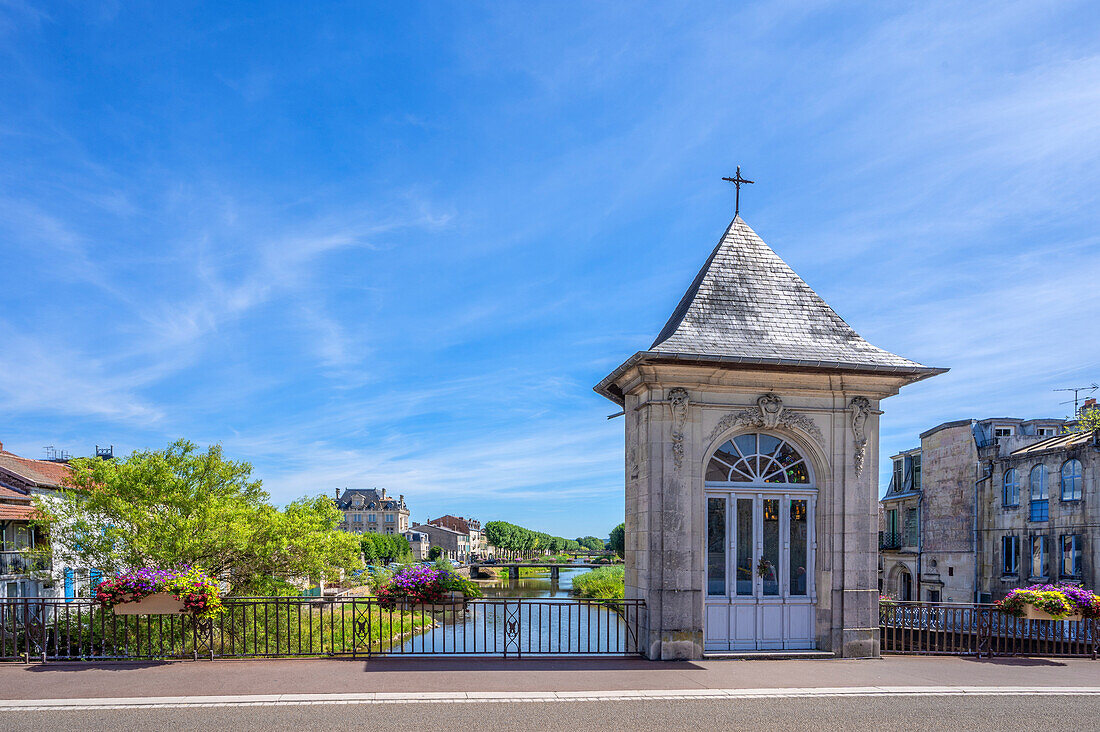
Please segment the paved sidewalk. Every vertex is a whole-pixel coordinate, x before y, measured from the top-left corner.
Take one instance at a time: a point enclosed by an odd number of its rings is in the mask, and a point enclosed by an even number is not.
[[[711,690],[723,695],[752,690],[833,693],[847,689],[858,693],[904,693],[907,688],[934,693],[995,691],[1000,694],[1012,689],[1100,689],[1100,662],[1084,659],[909,657],[894,656],[876,660],[721,660],[690,662],[654,662],[637,659],[479,659],[439,658],[355,660],[305,660],[285,659],[200,662],[0,665],[0,700],[87,699],[208,696],[359,695],[389,694],[406,697],[444,692],[443,698],[467,698],[471,692],[499,697],[508,692],[549,694],[588,691],[593,697],[608,692],[647,691],[701,693]]]

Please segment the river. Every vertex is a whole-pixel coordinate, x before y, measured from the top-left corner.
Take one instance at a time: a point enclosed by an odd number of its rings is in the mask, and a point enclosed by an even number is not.
[[[477,582],[485,597],[468,604],[464,612],[435,613],[437,625],[432,630],[407,640],[397,653],[526,654],[624,653],[628,648],[633,651],[638,619],[632,610],[625,620],[621,613],[602,604],[573,598],[571,594],[573,577],[590,570],[583,568],[572,568],[562,565],[558,581],[551,580],[548,569],[544,576],[509,579],[504,571],[498,580]]]

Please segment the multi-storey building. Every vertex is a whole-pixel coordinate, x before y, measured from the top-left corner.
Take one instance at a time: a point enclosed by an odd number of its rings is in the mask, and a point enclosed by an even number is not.
[[[1057,435],[1038,440],[1012,439],[990,456],[990,467],[979,510],[982,531],[979,535],[980,593],[996,599],[1015,587],[1039,583],[1068,582],[1081,584],[1091,589],[1100,587],[1100,436],[1098,430]]]
[[[475,519],[446,515],[435,519],[428,520],[428,524],[447,528],[465,534],[469,537],[470,553],[479,556],[487,556],[488,548],[487,541],[482,533],[480,522]]]
[[[998,597],[1019,584],[1018,580],[1000,582],[993,579],[991,545],[1012,528],[1023,543],[1025,530],[1011,507],[995,516],[990,508],[1000,491],[995,485],[1005,470],[1004,465],[1022,460],[1017,451],[1040,442],[1057,438],[1064,428],[1065,420],[1045,419],[992,418],[946,422],[921,434],[921,446],[894,455],[891,481],[880,502],[880,591],[899,599],[952,602],[970,602]]]
[[[430,536],[426,533],[414,530],[407,530],[403,535],[409,543],[410,549],[414,560],[418,561],[422,561],[428,558],[431,545]]]
[[[432,524],[416,525],[411,527],[411,531],[423,533],[429,536],[431,546],[440,548],[444,556],[454,561],[465,562],[469,560],[471,552],[470,539],[469,534]]]
[[[345,516],[338,528],[357,534],[370,533],[390,535],[403,533],[408,530],[410,512],[405,503],[403,494],[396,499],[386,496],[386,489],[345,489],[342,494],[337,488],[335,504]]]

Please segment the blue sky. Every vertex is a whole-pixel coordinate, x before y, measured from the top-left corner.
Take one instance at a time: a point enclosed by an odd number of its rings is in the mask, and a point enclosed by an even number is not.
[[[951,371],[884,402],[882,456],[916,444],[919,432],[944,420],[990,416],[1066,416],[1059,388],[1098,380],[1100,282],[1100,14],[1088,2],[832,3],[295,3],[36,3],[0,0],[0,440],[14,452],[39,457],[45,444],[87,455],[96,443],[124,452],[185,436],[252,462],[277,501],[357,485],[406,494],[415,521],[446,512],[512,521],[559,534],[603,534],[622,519],[622,423],[590,388],[628,355],[649,345],[732,216],[732,191],[719,180],[738,164],[757,182],[743,197],[743,216],[863,337],[884,348]]]

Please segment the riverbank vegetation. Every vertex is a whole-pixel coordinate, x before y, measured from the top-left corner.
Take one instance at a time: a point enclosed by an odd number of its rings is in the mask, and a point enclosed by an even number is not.
[[[549,568],[539,567],[519,567],[519,578],[532,578],[545,577],[549,576],[551,571]]]
[[[625,568],[621,565],[604,566],[576,576],[572,582],[574,596],[590,599],[623,599],[625,595]]]

